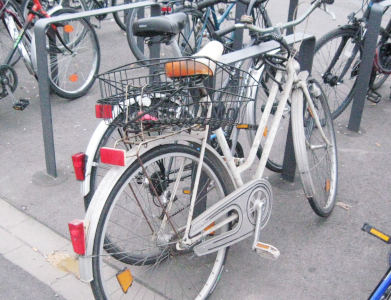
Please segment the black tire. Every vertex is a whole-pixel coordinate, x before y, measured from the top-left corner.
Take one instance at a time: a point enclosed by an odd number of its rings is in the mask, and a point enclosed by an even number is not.
[[[98,39],[95,30],[86,18],[63,22],[56,24],[57,31],[66,45],[61,42],[53,29],[49,28],[47,34],[49,38],[48,60],[49,62],[49,77],[52,90],[59,96],[72,100],[85,95],[93,85],[100,67],[100,48]],[[75,13],[73,9],[66,8],[58,11],[53,15],[57,16],[66,13]],[[70,63],[64,67],[58,64],[59,61],[66,63]],[[69,55],[70,51],[76,51],[78,55]],[[71,28],[72,32],[66,32],[67,28]],[[57,59],[58,55],[63,56],[61,60]],[[83,73],[87,70],[87,74]]]
[[[152,192],[150,187],[144,185],[145,179],[144,172],[157,170],[149,177],[159,181],[154,185],[156,190],[165,184],[175,184],[169,178],[152,175],[161,170],[164,159],[169,160],[174,159],[170,173],[181,169],[186,171],[185,160],[181,159],[182,167],[176,165],[176,158],[182,157],[190,161],[186,174],[182,173],[181,181],[188,179],[192,181],[192,169],[196,168],[199,155],[199,151],[192,147],[178,144],[172,144],[155,148],[141,156],[142,168],[138,160],[131,164],[113,187],[100,214],[94,241],[92,260],[93,278],[91,284],[95,299],[107,299],[105,292],[111,287],[118,288],[118,282],[109,280],[107,274],[127,268],[137,275],[137,282],[144,282],[143,287],[135,292],[139,298],[143,298],[143,292],[147,286],[150,292],[157,294],[170,293],[166,298],[194,299],[194,293],[204,293],[203,299],[212,293],[221,275],[227,254],[228,248],[223,249],[218,251],[213,261],[214,254],[196,257],[191,250],[180,251],[176,250],[170,245],[174,244],[172,234],[168,241],[153,237],[155,228],[161,228],[160,222],[153,215],[160,214],[161,207],[151,203]],[[209,177],[213,180],[205,184],[203,189],[208,192],[218,190],[217,198],[227,194],[233,190],[234,185],[223,166],[206,150],[203,167],[203,176]],[[181,227],[183,220],[179,214],[186,210],[189,197],[185,197],[179,193],[172,205],[178,205],[172,212],[170,218],[175,226]],[[116,248],[122,245],[120,253],[115,256],[112,252],[108,257],[103,251],[112,245],[103,245],[103,241],[107,240],[108,235],[110,241],[114,241]],[[142,197],[143,201],[133,212],[131,206],[137,202],[138,194],[145,191],[148,198]],[[132,201],[122,202],[130,199],[126,197],[129,191],[124,189],[135,190]],[[201,202],[219,200],[209,195],[207,197],[201,196]],[[139,240],[142,252],[133,249]],[[211,271],[205,264],[206,259],[213,264]],[[145,224],[140,226],[140,222],[147,223],[144,218],[149,218],[150,222],[149,227]],[[138,289],[134,284],[127,293],[134,295],[132,288]],[[129,214],[127,218],[120,218],[121,213]],[[117,231],[129,230],[125,236]],[[123,250],[123,246],[133,247],[129,250]],[[138,233],[132,237],[131,229]],[[206,190],[213,181],[213,188]],[[179,285],[178,290],[170,285]],[[112,214],[115,220],[109,221]],[[207,281],[209,285],[205,285],[205,276]],[[118,297],[124,296],[120,291]],[[118,194],[125,197],[120,199]],[[156,275],[160,271],[165,273]],[[197,274],[196,278],[190,274]],[[132,224],[129,228],[127,222]],[[167,186],[163,189],[169,190]],[[114,240],[114,231],[116,235]]]
[[[99,164],[100,158],[100,148],[105,147],[115,146],[120,149],[129,150],[130,146],[123,143],[117,143],[118,140],[125,135],[124,130],[120,127],[116,126],[123,118],[124,114],[121,114],[115,118],[115,119],[108,127],[101,139],[94,155],[93,162]],[[90,189],[88,194],[84,198],[84,202],[86,211],[97,187],[99,183],[109,169],[109,166],[102,165],[95,165],[91,167],[90,176]]]
[[[357,31],[356,27],[350,26],[345,26],[336,29],[328,33],[319,39],[316,44],[312,70],[312,76],[320,82],[323,89],[327,96],[331,113],[333,119],[337,118],[346,108],[352,100],[354,87],[358,76],[358,69],[362,53],[362,49],[361,45],[359,46],[358,53],[349,67],[345,75],[340,82],[336,82],[349,57],[349,50],[352,50],[352,47],[357,44]],[[339,46],[344,40],[346,43],[343,50],[328,76],[329,77],[324,76]]]
[[[208,18],[205,22],[205,30],[201,33],[197,25],[204,21],[202,12],[195,10],[184,10],[180,7],[175,8],[175,12],[184,11],[188,16],[188,23],[182,31],[177,37],[179,47],[183,56],[189,56],[197,52],[206,42],[202,41],[203,35],[212,36],[213,26]],[[144,13],[144,16],[140,15],[141,18],[146,18],[151,16],[151,7],[144,7],[146,8],[134,9],[127,16],[126,25],[127,37],[129,46],[136,59],[142,62],[151,58],[148,45],[144,42],[149,39],[138,37],[133,34],[132,25],[139,17],[139,14]],[[160,58],[176,56],[171,53],[171,48],[163,43],[160,43]],[[158,41],[159,37],[152,39]]]

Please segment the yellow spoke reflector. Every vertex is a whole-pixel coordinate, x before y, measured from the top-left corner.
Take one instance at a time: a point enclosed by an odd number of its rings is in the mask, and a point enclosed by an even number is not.
[[[263,136],[266,137],[268,133],[268,127],[266,126],[263,133]]]
[[[73,32],[74,30],[73,26],[68,24],[64,26],[64,32],[69,33]]]
[[[119,272],[116,276],[119,283],[124,293],[127,293],[128,290],[131,285],[132,285],[133,281],[133,277],[129,269],[124,269],[124,270]]]
[[[78,75],[76,74],[72,74],[69,76],[69,80],[72,82],[77,82],[78,80]]]
[[[214,226],[215,226],[215,222],[213,222],[205,228],[204,231],[207,231]],[[208,234],[210,235],[214,235],[215,233],[215,231],[213,231]]]
[[[371,228],[370,231],[370,233],[386,242],[388,242],[390,239],[390,237],[375,229],[376,228]]]
[[[327,192],[331,191],[330,190],[330,179],[326,179],[325,186],[326,193]]]
[[[237,127],[237,129],[248,129],[249,127],[249,125],[247,124],[239,124],[235,127]]]
[[[191,190],[185,189],[183,191],[184,194],[190,195],[191,194]]]

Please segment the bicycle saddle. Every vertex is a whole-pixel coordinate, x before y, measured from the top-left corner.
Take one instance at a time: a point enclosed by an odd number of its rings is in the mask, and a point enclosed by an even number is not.
[[[191,57],[180,59],[182,60],[168,62],[165,64],[165,68],[167,76],[171,78],[177,78],[182,77],[202,75],[207,76],[213,76],[216,69],[216,65],[215,61],[219,61],[224,49],[223,45],[217,41],[210,41],[198,52]]]
[[[134,22],[132,26],[133,31],[134,35],[142,37],[167,36],[174,36],[180,32],[184,28],[187,18],[186,14],[182,12],[173,14],[140,19]]]

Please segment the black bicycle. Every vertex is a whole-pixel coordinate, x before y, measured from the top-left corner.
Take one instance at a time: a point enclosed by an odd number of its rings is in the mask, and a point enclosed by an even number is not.
[[[362,7],[359,11],[351,13],[348,17],[348,23],[329,32],[318,40],[315,47],[315,51],[312,75],[322,83],[322,87],[328,96],[329,104],[333,119],[337,118],[346,108],[353,99],[353,92],[358,76],[358,71],[360,66],[368,18],[373,1],[363,0]],[[381,97],[375,90],[379,88],[385,81],[391,72],[391,44],[389,40],[391,32],[391,19],[385,28],[381,28],[368,91],[367,99],[376,103],[380,101]],[[362,17],[356,17],[360,11],[364,11]]]

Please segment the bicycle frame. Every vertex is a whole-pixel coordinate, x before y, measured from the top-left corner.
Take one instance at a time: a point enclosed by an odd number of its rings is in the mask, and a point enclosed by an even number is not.
[[[373,291],[368,299],[371,300],[381,300],[384,294],[390,286],[391,284],[391,266],[384,275],[378,284],[374,291]]]
[[[305,98],[311,110],[316,124],[326,145],[331,145],[325,135],[305,81],[304,73],[297,75],[296,71],[299,66],[293,59],[289,59],[287,65],[287,74],[286,83],[278,104],[270,131],[267,135],[261,157],[257,166],[256,171],[251,180],[262,179],[267,161],[269,157],[276,133],[280,123],[285,107],[293,89],[298,88],[302,89]],[[247,170],[254,165],[256,155],[262,140],[267,123],[271,113],[272,108],[276,98],[279,87],[277,83],[273,82],[268,99],[255,135],[255,137],[248,156],[243,163],[237,166],[233,155],[231,149],[228,144],[222,128],[216,130],[217,141],[223,153],[225,160],[238,188],[243,186],[242,174]],[[195,198],[197,194],[198,182],[200,175],[198,170],[191,203],[188,221],[187,221],[185,234],[182,241],[185,245],[193,245],[199,241],[208,233],[216,230],[228,223],[236,220],[238,216],[228,216],[227,220],[223,220],[209,228],[207,232],[191,238],[189,236],[190,229],[192,221],[192,214],[194,207]],[[280,81],[282,77],[282,71],[278,71],[276,75],[276,81]],[[203,153],[201,147],[200,162],[199,167],[203,159]],[[207,139],[205,137],[202,142],[202,146],[205,147]],[[208,209],[202,214],[208,214]],[[181,247],[178,241],[177,248]],[[210,224],[205,224],[205,228]],[[254,90],[249,92],[254,93]]]

